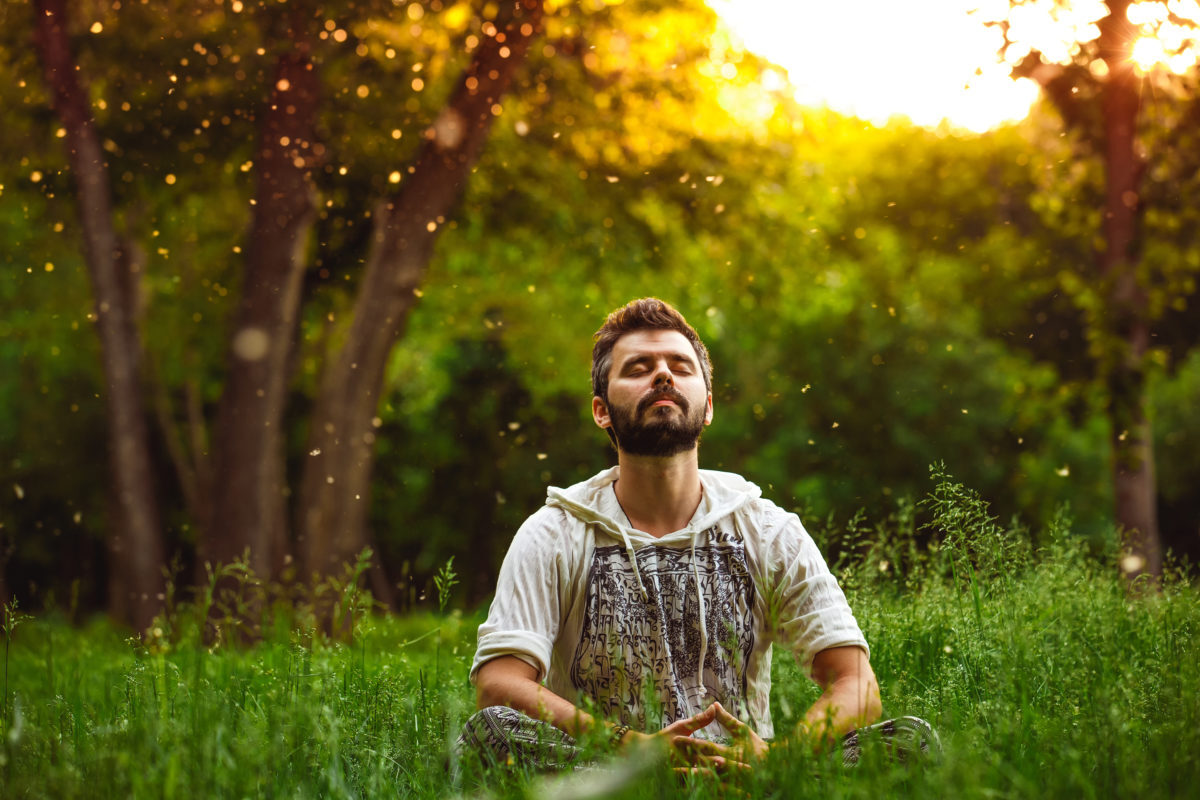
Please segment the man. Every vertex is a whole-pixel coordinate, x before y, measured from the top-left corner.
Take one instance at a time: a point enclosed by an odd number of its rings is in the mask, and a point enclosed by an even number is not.
[[[471,674],[481,710],[467,724],[461,744],[537,768],[566,766],[577,759],[579,736],[604,737],[621,749],[652,741],[664,744],[677,764],[708,771],[752,768],[776,733],[769,709],[771,646],[776,642],[792,651],[823,691],[795,730],[780,733],[798,736],[819,747],[878,719],[882,707],[867,644],[838,584],[797,517],[761,497],[759,488],[736,475],[699,469],[698,440],[713,418],[712,371],[706,348],[679,312],[659,299],[638,299],[611,313],[594,338],[592,416],[616,446],[619,465],[565,490],[550,488],[547,503],[518,530],[500,571],[495,600],[483,625]],[[934,734],[917,719],[887,723],[912,733],[918,747]]]

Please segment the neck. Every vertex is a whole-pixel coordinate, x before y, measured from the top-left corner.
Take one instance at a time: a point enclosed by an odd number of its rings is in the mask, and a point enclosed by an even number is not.
[[[614,485],[614,491],[621,506],[633,527],[657,537],[679,530],[688,524],[700,503],[702,494],[698,465],[697,448],[670,458],[632,456],[620,451],[618,457],[620,469],[618,481]]]

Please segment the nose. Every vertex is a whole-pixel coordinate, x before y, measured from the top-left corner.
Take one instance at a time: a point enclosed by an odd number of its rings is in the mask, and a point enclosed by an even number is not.
[[[654,377],[654,387],[665,386],[673,386],[673,379],[669,368],[665,365],[660,365],[660,366]]]

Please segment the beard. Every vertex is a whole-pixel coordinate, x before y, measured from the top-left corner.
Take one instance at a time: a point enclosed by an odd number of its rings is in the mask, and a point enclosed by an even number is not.
[[[684,396],[672,387],[650,393],[642,399],[632,411],[610,404],[611,427],[620,450],[630,455],[656,457],[670,457],[695,448],[704,426],[704,407],[700,406],[693,411]],[[676,415],[669,407],[652,408],[653,404],[661,399],[669,399],[677,405],[680,413]]]

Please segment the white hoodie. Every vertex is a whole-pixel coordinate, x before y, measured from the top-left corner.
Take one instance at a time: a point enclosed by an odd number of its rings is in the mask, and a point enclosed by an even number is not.
[[[809,674],[814,656],[828,647],[868,645],[824,559],[796,516],[761,498],[760,488],[732,473],[701,470],[702,502],[686,528],[657,538],[631,527],[612,490],[620,468],[614,467],[567,489],[549,488],[547,503],[520,527],[504,560],[487,620],[480,626],[471,679],[474,684],[480,665],[501,655],[515,655],[533,666],[551,691],[599,715],[650,732],[702,710],[714,699],[752,725],[763,739],[774,736],[769,704],[772,641],[791,649]],[[712,738],[726,738],[715,722],[702,732]]]

